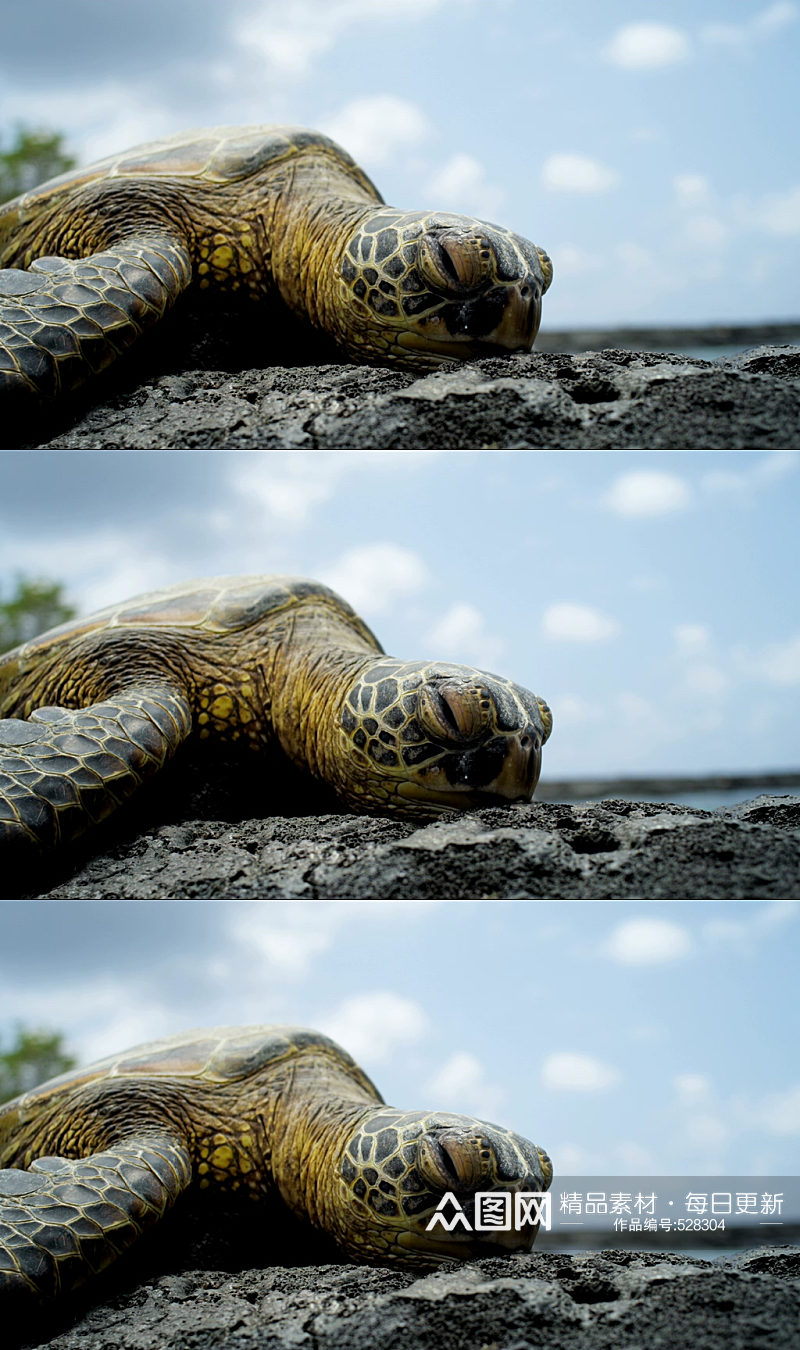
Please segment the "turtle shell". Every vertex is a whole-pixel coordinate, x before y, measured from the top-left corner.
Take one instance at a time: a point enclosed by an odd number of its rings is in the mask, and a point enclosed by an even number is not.
[[[36,187],[7,203],[0,219],[0,237],[16,217],[36,213],[54,198],[99,180],[120,177],[186,179],[201,180],[211,184],[223,184],[241,180],[308,150],[325,152],[352,172],[373,191],[378,201],[383,201],[377,191],[346,151],[321,133],[293,126],[250,125],[198,129],[139,145],[85,167],[71,170]]]
[[[146,1043],[58,1076],[5,1104],[0,1113],[0,1139],[11,1133],[20,1117],[28,1119],[59,1097],[98,1081],[121,1077],[185,1079],[223,1084],[243,1079],[304,1049],[321,1049],[350,1070],[357,1067],[349,1055],[324,1035],[302,1028],[260,1025],[245,1027],[224,1027],[201,1029]]]
[[[107,607],[85,618],[71,620],[35,638],[6,654],[0,668],[36,661],[58,646],[102,629],[134,627],[157,630],[161,628],[203,630],[211,634],[232,633],[246,628],[306,600],[321,600],[372,637],[350,606],[332,591],[320,583],[301,578],[274,576],[245,576],[208,578],[176,585],[141,595],[119,604]],[[373,637],[377,650],[382,650]]]

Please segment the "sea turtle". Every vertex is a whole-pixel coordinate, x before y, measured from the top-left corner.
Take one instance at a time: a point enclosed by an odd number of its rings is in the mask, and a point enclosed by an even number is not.
[[[391,1109],[350,1055],[321,1033],[293,1027],[250,1026],[199,1030],[141,1046],[54,1079],[0,1107],[0,1193],[0,1311],[6,1312],[14,1299],[27,1304],[63,1296],[109,1265],[187,1191],[223,1196],[235,1211],[257,1204],[265,1232],[285,1226],[286,1212],[332,1239],[354,1261],[420,1267],[531,1248],[537,1231],[529,1198],[548,1189],[553,1169],[545,1152],[502,1126],[447,1112]],[[502,1191],[512,1196],[503,1228],[476,1229],[476,1195]],[[527,1212],[513,1197],[526,1192]]]
[[[539,775],[542,745],[551,731],[552,717],[544,700],[499,676],[449,663],[388,658],[372,632],[345,601],[321,583],[290,577],[248,576],[199,580],[156,591],[57,627],[0,657],[0,759],[0,848],[6,860],[58,847],[108,815],[161,767],[188,737],[258,761],[260,776],[276,785],[296,771],[328,788],[350,809],[429,818],[448,810],[531,799]]]
[[[26,407],[68,392],[110,364],[189,287],[230,308],[242,300],[257,308],[259,330],[280,336],[290,314],[334,341],[345,356],[360,362],[385,362],[425,369],[450,361],[531,348],[539,325],[542,295],[550,283],[553,269],[544,251],[501,226],[446,212],[405,211],[386,206],[372,182],[345,151],[324,135],[299,127],[254,126],[202,129],[147,144],[62,175],[0,206],[0,281],[0,392],[7,407],[12,395]]]

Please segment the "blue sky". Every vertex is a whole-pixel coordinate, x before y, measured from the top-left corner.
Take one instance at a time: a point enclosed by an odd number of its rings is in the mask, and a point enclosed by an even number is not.
[[[8,902],[3,908],[3,942],[0,951],[0,1033],[5,1041],[15,1021],[61,1029],[83,1063],[144,1040],[202,1025],[278,1022],[307,1025],[327,1032],[353,1052],[393,1105],[456,1110],[510,1125],[548,1150],[562,1174],[796,1174],[800,1120],[796,979],[800,910],[795,904],[587,903],[169,903],[53,902]]]
[[[62,129],[82,162],[193,125],[282,121],[317,127],[340,139],[373,175],[387,200],[398,206],[444,208],[502,221],[546,248],[555,260],[555,283],[545,302],[543,326],[757,321],[800,318],[800,165],[797,146],[796,74],[800,64],[800,4],[793,0],[565,0],[414,0],[232,0],[223,8],[181,0],[146,0],[108,5],[107,0],[0,0],[0,132],[20,121]]]
[[[543,777],[751,772],[800,768],[800,600],[797,589],[797,526],[800,510],[800,457],[789,453],[342,453],[47,452],[4,454],[4,489],[0,503],[0,586],[6,591],[16,570],[61,580],[82,614],[156,587],[204,575],[282,572],[322,579],[355,604],[392,656],[460,661],[509,676],[544,697],[554,709],[554,730],[543,757]]]

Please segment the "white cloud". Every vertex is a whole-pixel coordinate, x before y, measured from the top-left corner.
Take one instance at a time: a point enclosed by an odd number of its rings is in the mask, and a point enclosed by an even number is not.
[[[644,22],[624,25],[617,31],[604,51],[605,59],[626,70],[649,70],[672,65],[685,61],[690,56],[690,45],[688,37],[679,29],[665,24]]]
[[[243,462],[236,465],[232,478],[232,486],[250,505],[255,504],[268,512],[271,517],[285,527],[296,527],[304,525],[317,508],[332,495],[345,468],[344,463],[337,463],[335,455],[327,457],[334,463],[327,464],[317,456],[307,459],[304,455],[276,458],[269,456],[240,456]]]
[[[743,23],[738,24],[725,22],[705,25],[700,32],[701,39],[711,45],[730,46],[743,46],[757,39],[768,39],[797,21],[800,14],[800,8],[789,0],[778,0]]]
[[[484,1119],[492,1119],[497,1115],[507,1094],[504,1089],[490,1080],[485,1067],[477,1057],[467,1051],[459,1051],[452,1054],[426,1084],[426,1092],[438,1109],[475,1114]]]
[[[683,226],[683,232],[687,242],[700,248],[718,248],[726,241],[730,233],[727,225],[717,217],[709,214],[701,214],[687,218]]]
[[[780,1091],[768,1093],[758,1097],[740,1095],[734,1102],[732,1114],[740,1129],[747,1131],[760,1130],[773,1137],[800,1135],[800,1083],[796,1083]]]
[[[350,548],[328,567],[318,569],[320,579],[344,596],[356,610],[369,609],[371,613],[383,612],[391,608],[397,599],[416,594],[426,586],[429,580],[429,571],[423,559],[410,549],[388,542],[378,542]]]
[[[677,657],[684,662],[684,679],[687,687],[701,694],[711,694],[719,692],[729,684],[729,678],[712,660],[712,641],[709,629],[703,624],[683,624],[673,629]]]
[[[705,176],[694,173],[688,173],[673,177],[673,185],[680,204],[692,207],[700,207],[706,204],[710,199],[711,194],[709,181]]]
[[[727,674],[720,668],[710,663],[703,663],[691,667],[686,671],[685,678],[686,685],[692,692],[700,695],[716,697],[729,687],[730,680]]]
[[[602,264],[602,258],[576,245],[566,243],[554,247],[549,250],[554,266],[560,281],[564,278],[598,270]]]
[[[395,451],[339,451],[334,454],[309,451],[301,454],[290,452],[251,456],[239,456],[230,478],[232,488],[242,500],[242,506],[270,514],[272,524],[288,531],[306,524],[320,505],[331,498],[345,480],[352,477],[363,483],[365,473],[388,473],[393,476],[402,462],[404,471],[414,471],[424,465],[427,457],[440,452],[420,452],[410,455]],[[259,530],[263,535],[263,520],[259,520]]]
[[[47,91],[38,85],[18,86],[0,94],[0,123],[26,122],[33,125],[64,128],[68,145],[85,164],[132,146],[182,130],[168,102],[160,103],[156,94],[149,88],[145,91],[117,79],[100,80],[82,88],[80,99],[76,99],[70,85],[62,88],[55,85]]]
[[[790,902],[783,901],[770,904],[762,902],[745,908],[741,918],[712,919],[703,924],[702,934],[706,943],[716,951],[724,942],[746,953],[751,954],[757,941],[770,938],[786,925],[797,921],[800,914],[800,905]]]
[[[800,683],[800,634],[785,642],[772,644],[765,649],[762,662],[762,672],[766,680],[772,684],[786,686]]]
[[[430,1025],[428,1015],[419,1003],[404,996],[388,991],[374,991],[349,997],[330,1013],[317,1018],[320,1030],[345,1047],[355,1059],[377,1064],[388,1060],[394,1052],[420,1041],[427,1033]]]
[[[49,991],[42,986],[29,989],[21,985],[12,993],[15,1018],[24,1025],[61,1027],[79,1063],[89,1063],[126,1047],[146,1042],[166,1034],[163,1029],[172,1015],[168,1000],[162,1004],[155,996],[144,1000],[139,989],[101,975],[97,978],[77,980],[73,988],[63,984]],[[70,1012],[65,1013],[65,999]]]
[[[620,1081],[621,1075],[618,1069],[594,1057],[580,1053],[564,1051],[550,1054],[543,1063],[541,1073],[542,1081],[545,1088],[554,1091],[600,1092],[607,1090]]]
[[[764,1101],[760,1123],[768,1132],[778,1135],[800,1134],[800,1085],[783,1092],[771,1095]]]
[[[247,911],[233,911],[230,929],[230,936],[245,948],[250,955],[257,953],[259,961],[265,964],[272,978],[299,979],[307,975],[318,957],[331,947],[335,937],[341,912],[332,911],[326,915],[317,914],[315,907],[301,904],[279,910],[272,906],[255,907]]]
[[[677,475],[653,470],[639,470],[620,475],[615,479],[603,500],[606,507],[619,515],[631,517],[651,517],[686,509],[691,505],[692,495],[688,483]]]
[[[616,171],[591,158],[580,154],[563,153],[550,156],[544,163],[542,171],[542,182],[545,189],[555,192],[582,194],[600,194],[608,191],[620,182],[620,176]]]
[[[585,724],[597,716],[597,709],[586,700],[579,696],[567,694],[553,696],[549,704],[556,712],[559,733],[567,727]]]
[[[180,1021],[168,1007],[148,1002],[143,1005],[132,1000],[132,1006],[120,1008],[120,986],[116,983],[113,990],[113,1000],[104,1013],[96,1007],[91,1026],[75,1043],[80,1052],[78,1057],[81,1063],[87,1064],[117,1053],[124,1047],[134,1047],[179,1031],[181,1027],[177,1025]],[[85,986],[81,985],[80,1000],[83,1001]]]
[[[765,453],[758,454],[745,461],[742,470],[715,470],[705,474],[700,480],[702,489],[710,493],[726,493],[739,496],[745,503],[749,501],[754,491],[777,483],[800,468],[800,455],[793,452],[784,451],[771,454]]]
[[[663,730],[665,726],[663,716],[657,713],[651,702],[641,695],[627,691],[622,691],[616,696],[615,705],[625,723],[648,724],[651,732],[655,730]],[[637,727],[637,736],[640,732],[640,727]]]
[[[756,15],[752,21],[752,26],[756,31],[769,35],[776,33],[796,22],[800,16],[800,7],[789,0],[779,0]]]
[[[542,631],[545,638],[554,641],[593,642],[609,640],[617,636],[621,631],[621,624],[615,619],[594,608],[585,605],[569,602],[562,602],[551,605],[545,610],[542,620]]]
[[[768,644],[762,648],[754,650],[741,647],[736,649],[735,656],[739,668],[745,678],[752,680],[760,680],[777,687],[789,687],[800,684],[800,633],[784,641]]]
[[[752,222],[767,233],[779,237],[788,237],[800,234],[800,185],[783,193],[770,194],[762,198],[755,206],[752,212]]]
[[[363,161],[369,165],[378,165],[390,161],[398,149],[419,144],[429,134],[430,126],[427,117],[417,105],[407,100],[388,94],[366,97],[359,97],[351,101],[335,115],[321,120],[320,129],[339,143],[358,161]]]
[[[752,465],[751,476],[755,484],[770,484],[781,481],[784,477],[800,470],[800,457],[797,453],[784,451],[771,454],[760,454],[755,457]]]
[[[686,623],[677,626],[673,629],[673,633],[677,647],[681,653],[692,656],[702,654],[710,650],[711,644],[711,636],[709,628],[705,624],[693,623]]]
[[[437,206],[471,214],[480,218],[495,219],[506,199],[506,192],[488,178],[485,166],[472,155],[461,152],[452,156],[432,175],[427,184],[426,193]]]
[[[618,1161],[623,1173],[642,1174],[652,1173],[656,1171],[656,1165],[652,1150],[633,1141],[622,1141],[614,1150],[615,1157]]]
[[[427,639],[431,649],[436,651],[438,659],[449,659],[473,664],[481,668],[494,668],[505,650],[505,642],[488,630],[485,618],[479,609],[470,603],[460,602],[450,607],[441,618],[428,632]]]
[[[271,73],[295,79],[307,76],[320,56],[336,44],[352,27],[402,19],[411,22],[447,5],[462,4],[465,0],[404,0],[401,12],[379,0],[291,0],[290,5],[283,0],[261,0],[260,4],[238,20],[234,27],[234,38],[249,52],[256,52],[271,68]]]
[[[669,1034],[666,1026],[663,1024],[645,1024],[630,1029],[629,1032],[631,1039],[643,1042],[659,1042],[669,1038]]]
[[[727,23],[719,23],[715,22],[704,26],[700,31],[701,40],[711,45],[726,46],[739,46],[745,42],[748,33],[744,26]]]
[[[693,947],[692,938],[686,929],[671,921],[647,917],[638,919],[626,920],[613,929],[602,948],[603,954],[619,964],[634,966],[655,965],[683,959],[692,953]]]
[[[652,268],[654,261],[654,257],[651,251],[635,242],[623,241],[616,245],[614,251],[615,255],[620,262],[630,273],[641,273]]]
[[[720,1147],[726,1143],[730,1135],[730,1130],[722,1119],[709,1113],[702,1113],[686,1119],[684,1128],[686,1137],[691,1144],[704,1147]]]
[[[598,1159],[592,1155],[583,1147],[570,1142],[565,1142],[548,1147],[548,1152],[553,1162],[555,1173],[560,1177],[573,1175],[577,1176],[590,1175],[598,1170],[596,1166]]]
[[[696,1073],[687,1073],[676,1076],[673,1081],[678,1096],[682,1104],[695,1106],[710,1099],[711,1095],[711,1086],[708,1078],[704,1075]]]
[[[81,614],[89,614],[108,605],[182,579],[180,568],[155,544],[144,548],[141,540],[114,528],[101,527],[95,533],[53,538],[28,533],[24,539],[0,540],[0,572],[11,574],[18,570],[28,574],[68,578],[69,594]]]

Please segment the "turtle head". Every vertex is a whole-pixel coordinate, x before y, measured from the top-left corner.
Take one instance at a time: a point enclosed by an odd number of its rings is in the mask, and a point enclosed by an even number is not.
[[[530,800],[539,777],[542,747],[552,729],[552,716],[545,702],[532,693],[500,677],[468,667],[443,663],[414,663],[382,657],[369,664],[347,690],[337,719],[335,770],[338,792],[350,806],[360,810],[390,810],[394,814],[430,817],[451,810]]]
[[[339,265],[335,313],[339,342],[358,360],[380,359],[424,369],[450,362],[531,349],[540,324],[542,296],[552,281],[552,266],[546,253],[525,239],[501,227],[468,217],[444,213],[403,212],[385,207],[370,212],[347,241]]]
[[[515,1206],[514,1194],[546,1192],[553,1176],[549,1156],[529,1141],[501,1127],[471,1117],[444,1113],[405,1112],[381,1106],[369,1113],[346,1143],[338,1163],[338,1174],[333,1190],[333,1218],[337,1241],[359,1261],[385,1261],[413,1266],[431,1266],[449,1260],[467,1260],[531,1248],[539,1225]],[[502,1227],[474,1230],[486,1217],[476,1214],[476,1194],[510,1192],[511,1201],[498,1200]]]

